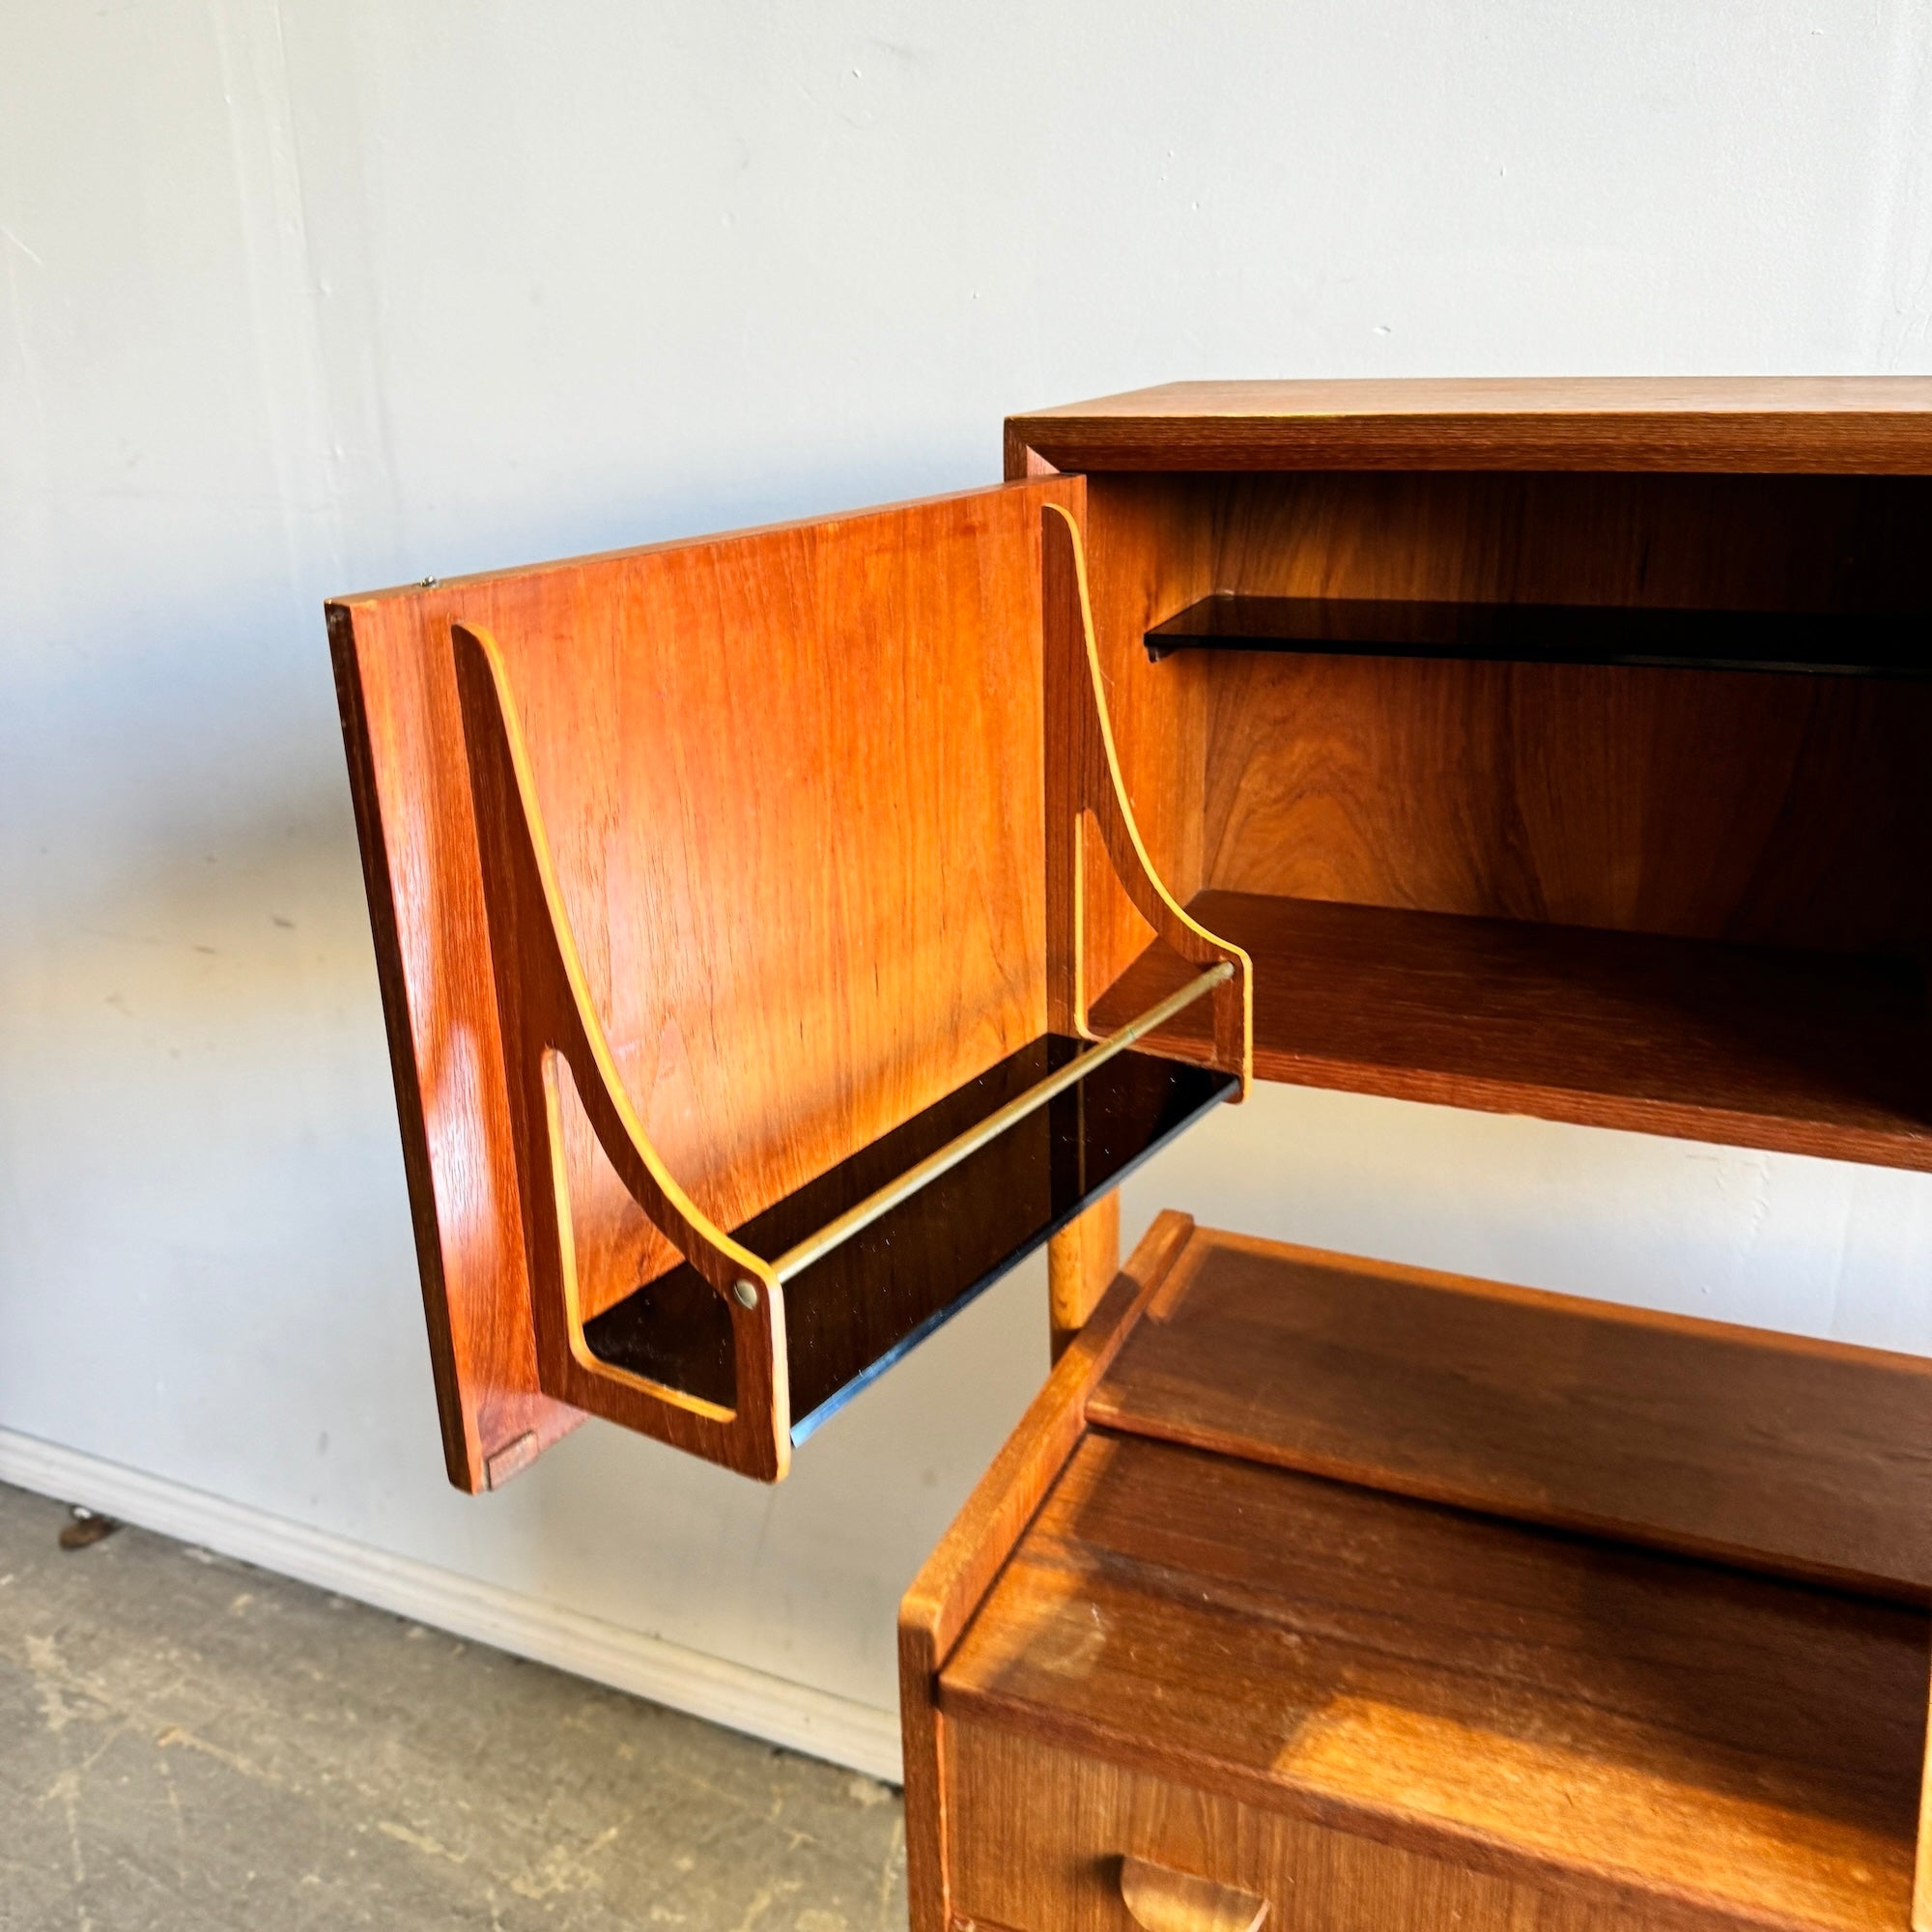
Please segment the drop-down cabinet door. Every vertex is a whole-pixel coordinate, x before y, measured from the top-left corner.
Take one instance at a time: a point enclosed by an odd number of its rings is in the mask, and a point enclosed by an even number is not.
[[[493,1487],[592,1411],[757,1477],[782,1476],[792,1445],[865,1382],[1241,1080],[1247,963],[1179,915],[1131,827],[1084,637],[1083,479],[1059,476],[888,509],[341,599],[327,611],[390,1037],[448,1472],[460,1488]],[[1079,988],[1077,906],[1050,903],[1049,879],[1086,874],[1076,825],[1091,826],[1131,900],[1179,948],[1227,1051],[1204,1067],[1092,1039]],[[1050,728],[1055,638],[1073,711]]]

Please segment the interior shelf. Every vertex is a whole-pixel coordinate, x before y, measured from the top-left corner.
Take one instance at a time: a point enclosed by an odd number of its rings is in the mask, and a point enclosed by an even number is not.
[[[1183,649],[1220,649],[1814,673],[1932,680],[1932,612],[1841,613],[1354,597],[1265,597],[1221,592],[1200,600],[1145,634],[1146,651],[1155,660]]]
[[[793,1444],[801,1443],[864,1387],[1238,1085],[1233,1075],[1132,1050],[1122,1051],[799,1273],[783,1290]],[[1074,1059],[1088,1043],[1049,1033],[730,1232],[754,1254],[776,1256],[804,1240]],[[584,1339],[601,1361],[728,1407],[734,1403],[731,1322],[723,1300],[688,1264],[642,1286],[584,1324]]]
[[[1932,1172],[1932,1034],[1922,975],[1908,962],[1211,891],[1188,907],[1206,928],[1244,948],[1254,960],[1255,1073],[1274,1080]],[[1094,1006],[1096,1026],[1149,1005],[1191,970],[1156,943]],[[1153,1036],[1167,1050],[1206,1058],[1208,1018],[1196,1008]]]

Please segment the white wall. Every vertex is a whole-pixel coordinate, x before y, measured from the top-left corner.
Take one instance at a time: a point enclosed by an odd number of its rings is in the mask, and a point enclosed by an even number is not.
[[[1204,375],[1924,370],[1932,366],[1932,10],[1897,0],[1626,0],[1605,7],[1521,0],[753,6],[592,0],[8,0],[0,14],[0,1425],[881,1709],[891,1705],[893,1603],[1042,1370],[1039,1273],[1015,1278],[806,1448],[790,1484],[769,1493],[592,1424],[498,1497],[468,1501],[443,1487],[377,995],[319,608],[326,593],[990,481],[1006,410]],[[1932,1350],[1932,1185],[1911,1177],[1275,1088],[1208,1125],[1129,1190],[1130,1234],[1164,1202],[1264,1231],[1542,1284]]]

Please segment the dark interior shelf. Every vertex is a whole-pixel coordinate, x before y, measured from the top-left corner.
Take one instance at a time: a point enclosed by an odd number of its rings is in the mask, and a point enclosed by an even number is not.
[[[784,1290],[793,1443],[800,1443],[864,1387],[1235,1088],[1234,1077],[1131,1049],[1118,1055],[789,1281]],[[1046,1034],[736,1229],[733,1237],[756,1255],[778,1257],[1070,1061],[1084,1042]],[[686,1264],[655,1279],[585,1323],[585,1340],[600,1360],[728,1407],[734,1401],[730,1321],[723,1300]]]
[[[1255,1073],[1268,1079],[1932,1172],[1932,1033],[1922,974],[1901,961],[1210,891],[1188,908],[1205,926],[1249,951],[1255,965]],[[1144,953],[1094,1007],[1100,1027],[1151,1004],[1191,970],[1158,944]],[[1155,1036],[1170,1051],[1207,1055],[1207,1015],[1192,1009]]]
[[[1147,653],[1155,660],[1183,649],[1219,649],[1545,663],[1568,663],[1932,679],[1932,611],[1838,613],[1344,597],[1264,597],[1217,592],[1146,632]]]

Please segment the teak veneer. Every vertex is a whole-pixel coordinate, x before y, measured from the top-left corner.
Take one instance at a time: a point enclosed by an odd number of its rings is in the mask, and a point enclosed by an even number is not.
[[[1921,1363],[1199,1231],[1169,1214],[1118,1268],[1119,1179],[1254,1077],[1932,1172],[1932,381],[1180,384],[1009,418],[1004,486],[928,501],[340,600],[328,614],[388,1025],[449,1474],[469,1490],[500,1484],[588,1412],[768,1480],[810,1431],[1025,1252],[1047,1242],[1053,1377],[904,1602],[899,1638],[914,1932],[1470,1931],[1932,1932],[1932,1838],[1918,1825],[1932,1579],[1932,1378]]]
[[[1121,1929],[1135,1921],[1122,1861],[1179,1873],[1264,1906],[1274,1926],[1855,1927],[1902,1932],[1910,1921],[1931,1622],[1924,1607],[1784,1578],[1840,1534],[1820,1499],[1924,1515],[1932,1470],[1899,1458],[1880,1496],[1862,1497],[1851,1401],[1875,1401],[1870,1436],[1923,1416],[1922,1365],[1629,1314],[1209,1233],[1170,1215],[1159,1222],[907,1598],[901,1622],[915,1932],[959,1924]],[[1503,1520],[1527,1513],[1668,1539],[1643,1521],[1710,1502],[1735,1560],[1721,1565]],[[1731,1380],[1728,1406],[1697,1415],[1693,1386],[1714,1360]],[[1421,1468],[1456,1489],[1485,1515],[1416,1498]],[[1779,1441],[1760,1425],[1767,1396],[1791,1435]]]
[[[1164,1272],[1161,1292],[1087,1402],[1090,1424],[1548,1526],[1586,1532],[1932,1605],[1932,1364],[1920,1358],[1603,1303],[1198,1229]]]
[[[849,1186],[1019,1055],[1116,1028],[1208,966],[1233,974],[1138,1052],[1276,1079],[1907,1167],[1932,1167],[1932,1060],[1923,966],[1932,953],[1932,382],[1888,381],[1185,384],[1011,418],[1004,489],[342,600],[329,608],[452,1480],[478,1489],[513,1473],[587,1409],[769,1477],[811,1424],[1039,1238],[1052,1239],[1055,1334],[1076,1326],[1115,1259],[1101,1200],[1134,1155],[1108,1155],[1012,1232],[944,1266],[919,1289],[878,1274],[891,1228],[793,1296],[742,1231],[798,1228],[805,1201],[849,1203]],[[975,1216],[960,1179],[925,1205],[933,1228]],[[787,1343],[814,1363],[792,1389]]]
[[[1009,417],[1006,428],[1009,473],[1027,473],[1028,461],[1064,471],[1355,469],[1697,471],[1891,474],[1932,474],[1932,378],[1730,379],[1504,379],[1195,382],[1166,384]]]
[[[1243,948],[1255,962],[1255,1069],[1261,1077],[1311,1086],[1915,1169],[1932,1169],[1932,1028],[1920,973],[1910,962],[1209,890],[1189,902],[1197,917]],[[1098,1024],[1142,1008],[1184,979],[1185,967],[1151,945],[1094,1006]],[[1185,1012],[1158,1036],[1168,1052],[1206,1059],[1210,1044]]]
[[[596,1413],[753,1476],[782,1477],[795,1439],[1212,1102],[1246,1091],[1251,1031],[1250,963],[1189,917],[1162,882],[1124,788],[1096,664],[1074,483],[1023,485],[855,517],[349,599],[329,611],[392,1045],[451,1479],[471,1489],[502,1481],[583,1413]],[[806,1271],[789,1310],[782,1256],[751,1248],[753,1234],[805,1242],[808,1206],[857,1214],[885,1148],[938,1161],[932,1123],[965,1136],[1031,1055],[1043,1087],[1062,1049],[1092,1039],[1080,937],[1088,880],[1108,883],[1202,981],[1216,1083],[1145,1055],[1091,1077],[1056,1114],[1017,1124],[847,1253]]]

